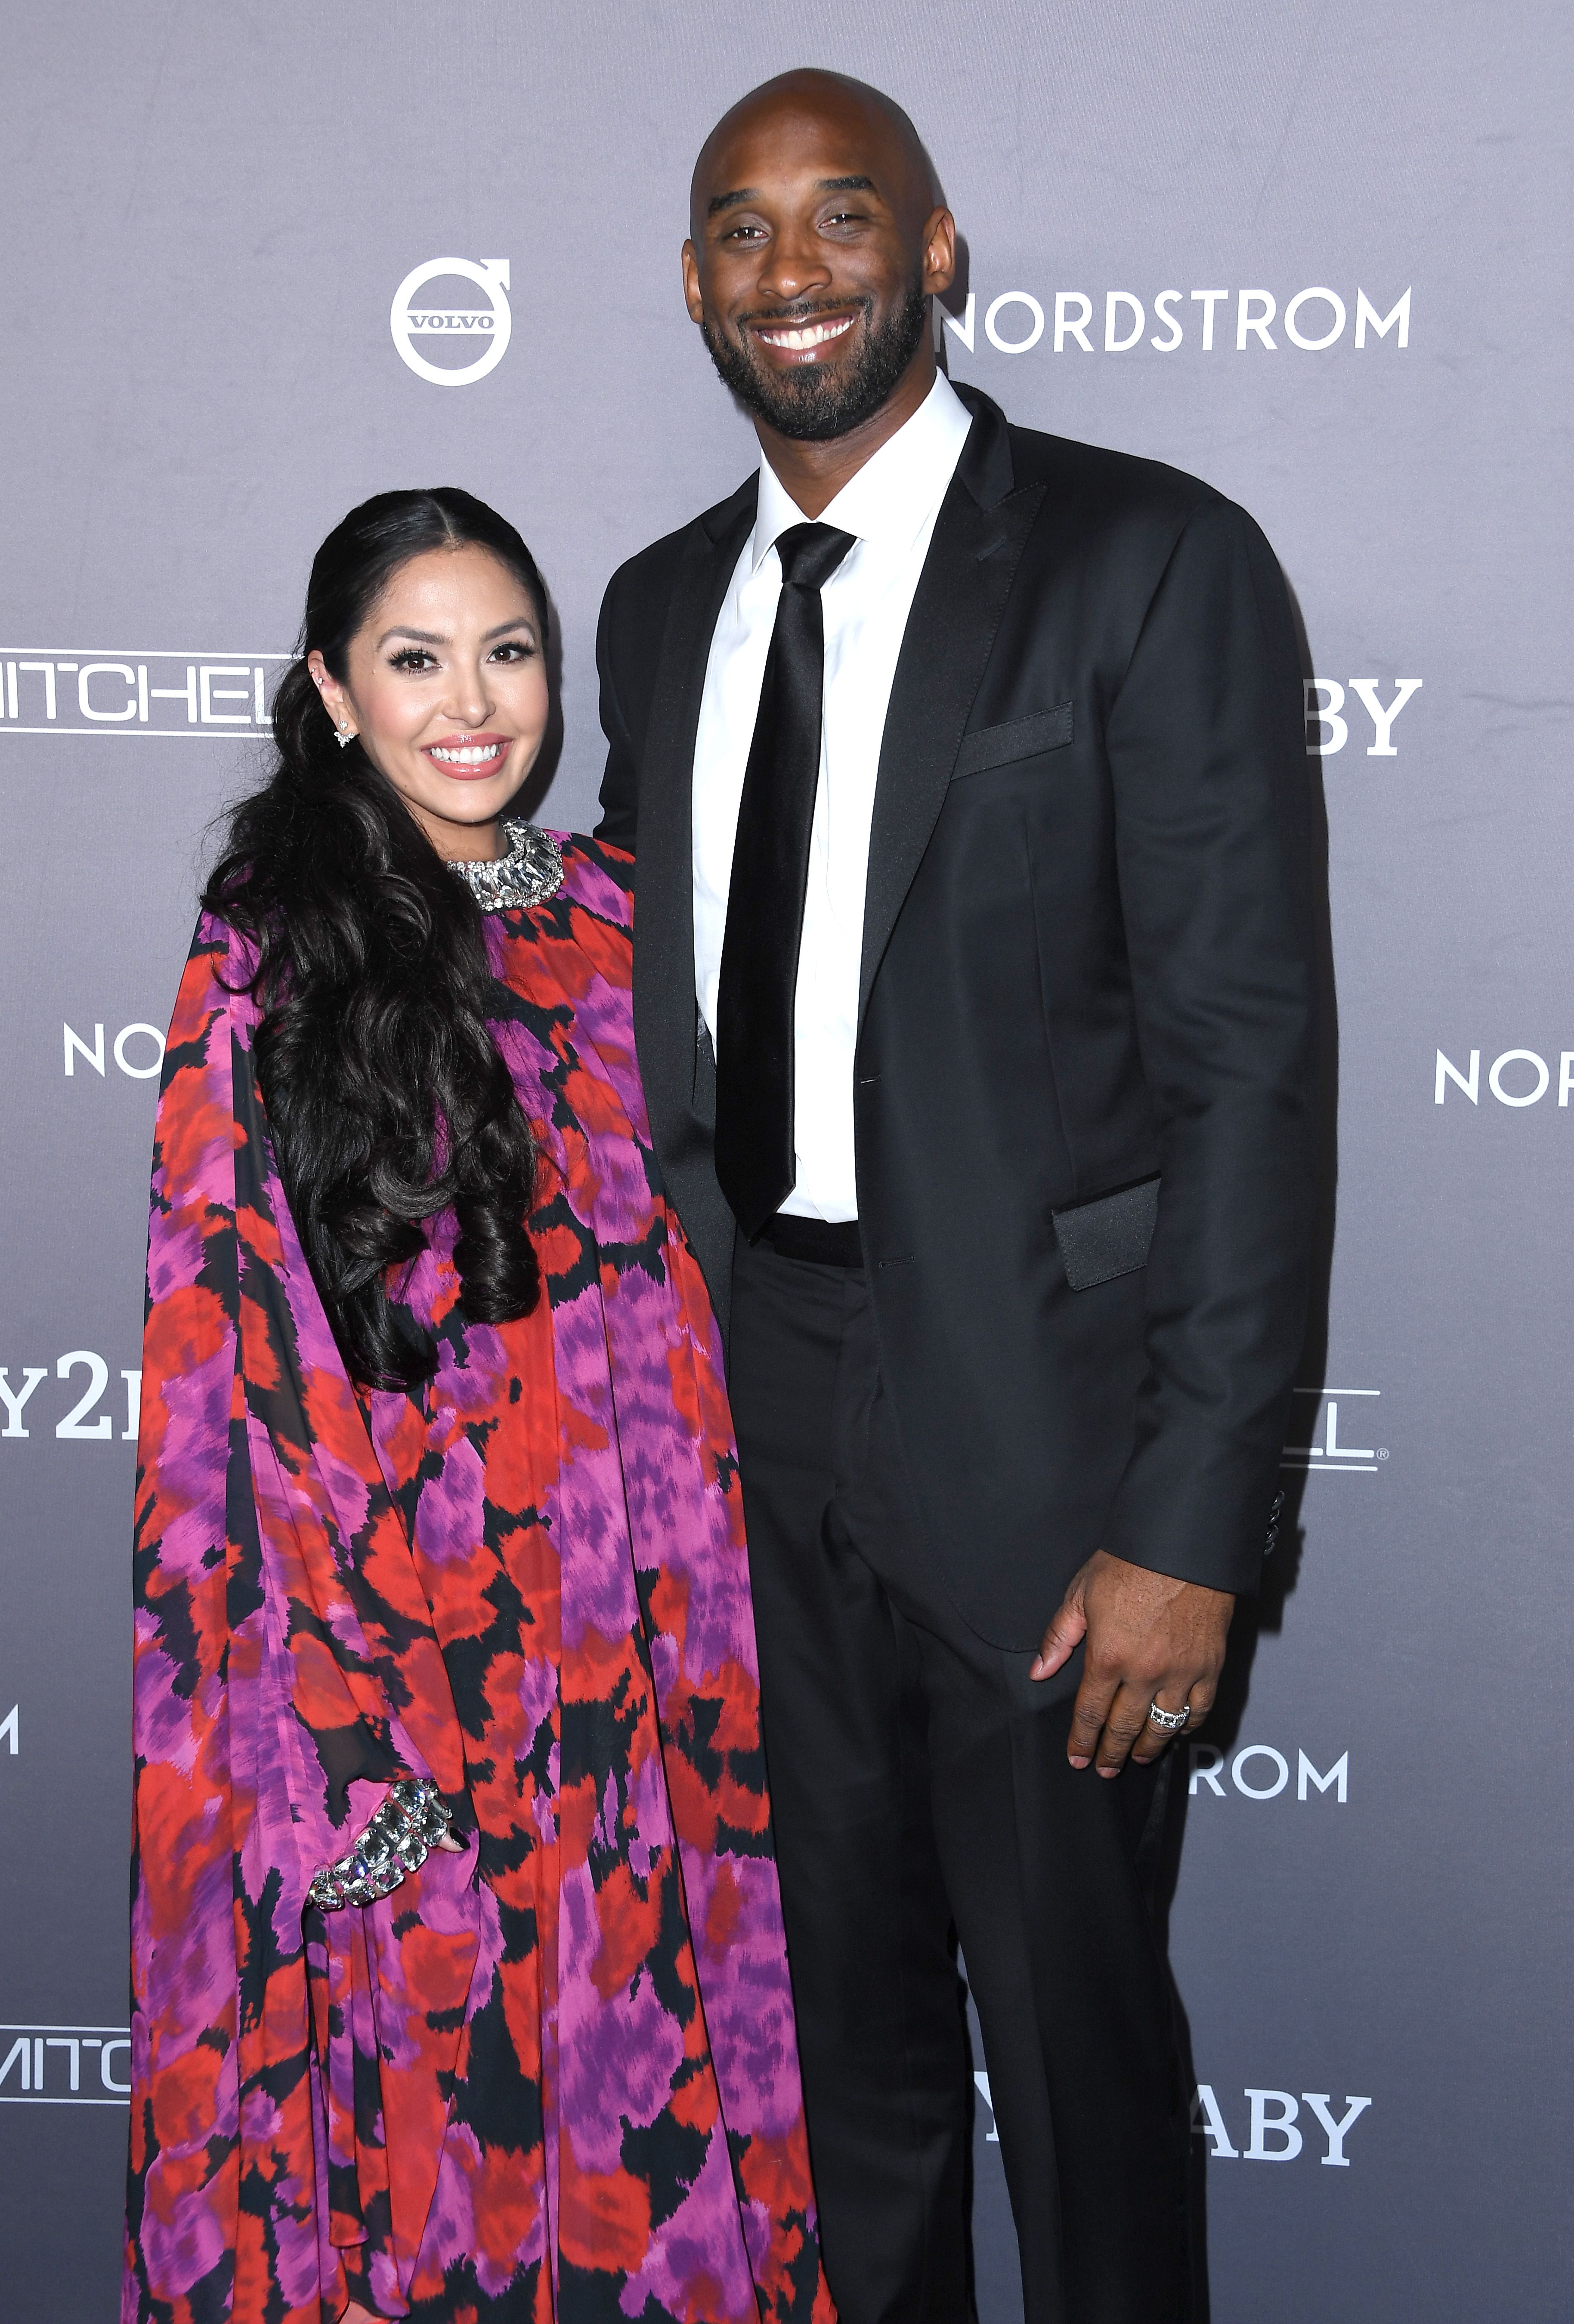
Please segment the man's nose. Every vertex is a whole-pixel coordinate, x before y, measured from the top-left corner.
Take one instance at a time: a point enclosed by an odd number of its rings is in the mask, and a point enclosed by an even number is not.
[[[779,229],[770,245],[758,283],[763,296],[787,302],[829,286],[831,272],[826,252],[810,227],[791,226]]]

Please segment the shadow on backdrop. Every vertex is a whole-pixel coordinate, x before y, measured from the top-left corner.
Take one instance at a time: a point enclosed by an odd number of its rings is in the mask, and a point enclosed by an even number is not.
[[[547,635],[546,655],[550,700],[548,721],[538,757],[509,810],[510,815],[535,822],[556,773],[563,751],[565,729],[562,707],[562,621],[559,608],[543,575],[547,598]]]
[[[1318,1007],[1318,1038],[1315,1120],[1317,1191],[1307,1330],[1296,1385],[1317,1394],[1326,1386],[1330,1283],[1338,1197],[1338,1028],[1329,879],[1329,833],[1321,759],[1308,757],[1309,895]],[[1282,1630],[1288,1602],[1298,1584],[1305,1538],[1301,1517],[1308,1472],[1286,1466],[1281,1472],[1284,1501],[1279,1522],[1279,1545],[1265,1563],[1261,1595],[1236,1607],[1226,1664],[1205,1738],[1228,1757],[1240,1736],[1259,1639]],[[1181,1745],[1176,1749],[1170,1810],[1154,1895],[1155,1919],[1167,1957],[1170,1914],[1177,1882],[1190,1800],[1189,1757]],[[1190,2142],[1192,2253],[1191,2324],[1208,2324],[1206,2195],[1207,2144],[1196,2136]],[[1197,2082],[1188,2017],[1171,1971],[1171,1987],[1185,2089],[1193,2090]],[[1286,576],[1303,680],[1310,680],[1314,668],[1301,606]]]
[[[951,288],[936,298],[935,334],[937,360],[940,370],[949,378],[949,339],[944,325],[948,317],[960,323],[966,313],[970,281],[970,251],[966,236],[958,232],[956,238],[955,273]]]

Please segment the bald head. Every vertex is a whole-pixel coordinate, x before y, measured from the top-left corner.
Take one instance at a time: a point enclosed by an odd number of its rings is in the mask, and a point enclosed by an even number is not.
[[[723,115],[704,143],[695,166],[690,194],[690,233],[698,243],[717,205],[746,197],[754,189],[738,180],[737,164],[750,151],[787,155],[828,137],[861,154],[876,188],[916,235],[942,198],[931,162],[912,121],[903,108],[883,92],[851,77],[814,68],[798,68],[776,76],[743,97]]]

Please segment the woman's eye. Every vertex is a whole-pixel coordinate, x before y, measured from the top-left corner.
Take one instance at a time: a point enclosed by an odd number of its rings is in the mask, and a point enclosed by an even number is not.
[[[535,646],[527,641],[508,641],[494,650],[493,659],[509,662],[532,658],[536,651]]]
[[[435,666],[432,657],[423,649],[412,647],[401,650],[391,657],[391,666],[395,669],[413,672]]]

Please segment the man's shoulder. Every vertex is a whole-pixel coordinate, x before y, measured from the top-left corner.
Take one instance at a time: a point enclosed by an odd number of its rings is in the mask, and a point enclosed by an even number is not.
[[[1042,498],[1029,540],[1059,557],[1069,549],[1094,564],[1111,559],[1136,576],[1162,568],[1183,535],[1192,538],[1206,557],[1216,535],[1218,548],[1256,531],[1245,512],[1205,480],[1160,461],[1015,424],[982,392],[965,383],[958,389],[975,425],[960,472],[990,503],[1005,491],[1039,488]]]
[[[752,521],[757,495],[757,476],[752,475],[728,496],[625,559],[615,572],[606,588],[606,604],[639,602],[653,595],[664,601],[682,566],[699,543],[715,545],[724,540],[729,531]]]
[[[1060,570],[1068,555],[1092,586],[1111,578],[1125,592],[1151,593],[1177,557],[1184,556],[1198,574],[1246,567],[1266,575],[1275,565],[1273,549],[1250,513],[1211,483],[1162,462],[1032,429],[1010,428],[1013,472],[1016,486],[1042,486],[1042,498],[1029,537],[1026,569]]]
[[[1072,503],[1115,517],[1128,515],[1183,523],[1201,509],[1232,507],[1227,497],[1207,481],[1160,461],[1008,423],[1014,469],[1018,484],[1044,484],[1047,500]]]

